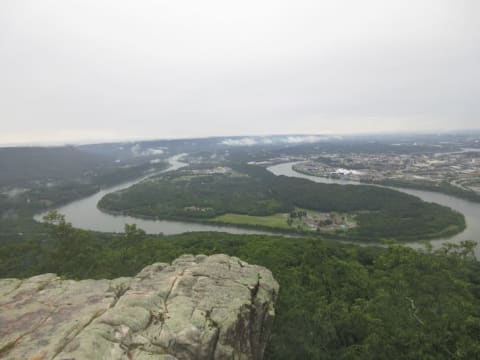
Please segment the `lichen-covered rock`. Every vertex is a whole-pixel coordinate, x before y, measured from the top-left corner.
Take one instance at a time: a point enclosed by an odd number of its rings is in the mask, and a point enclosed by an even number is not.
[[[183,255],[171,264],[157,263],[144,268],[136,277],[111,280],[63,280],[53,274],[46,274],[23,280],[11,279],[0,280],[0,358],[11,359],[136,359],[140,360],[227,359],[262,359],[274,316],[274,307],[278,286],[270,271],[262,267],[250,265],[237,258],[224,255],[202,256]]]

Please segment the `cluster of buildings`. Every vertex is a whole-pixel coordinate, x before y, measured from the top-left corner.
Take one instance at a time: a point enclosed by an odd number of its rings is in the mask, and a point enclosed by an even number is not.
[[[188,172],[194,175],[204,175],[223,174],[228,174],[232,173],[232,169],[228,167],[218,166],[218,167],[203,169],[196,169],[188,170]]]
[[[324,231],[347,230],[357,226],[353,218],[349,218],[346,214],[330,213],[316,213],[314,214],[308,213],[300,219],[310,230]]]
[[[414,181],[426,181],[436,183],[446,182],[465,189],[480,192],[480,151],[466,151],[443,153],[409,154],[378,153],[374,154],[323,154],[317,158],[294,165],[295,170],[312,175],[323,177],[355,181],[374,181],[391,180]]]

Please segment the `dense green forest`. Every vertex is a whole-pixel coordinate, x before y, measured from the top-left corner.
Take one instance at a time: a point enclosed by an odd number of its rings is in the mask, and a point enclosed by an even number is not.
[[[480,351],[480,265],[472,256],[473,243],[468,242],[443,248],[437,251],[420,252],[397,244],[386,248],[343,245],[318,238],[287,238],[278,236],[238,235],[219,233],[194,233],[172,236],[149,236],[133,225],[127,226],[125,234],[109,235],[73,229],[62,217],[54,214],[49,220],[51,225],[41,225],[46,233],[44,240],[9,244],[0,248],[0,277],[24,277],[47,272],[54,272],[68,278],[111,278],[134,275],[146,265],[160,261],[170,261],[184,253],[203,254],[224,253],[237,256],[248,262],[265,266],[272,270],[281,287],[277,307],[277,315],[271,340],[267,350],[266,359],[403,359],[476,359]]]
[[[274,175],[262,167],[231,163],[234,174],[223,174],[193,175],[191,171],[182,170],[147,180],[122,191],[106,195],[98,204],[101,209],[115,213],[124,213],[132,215],[170,219],[206,220],[228,213],[265,216],[277,213],[287,213],[298,207],[321,212],[331,212],[354,213],[359,226],[346,232],[341,231],[328,235],[332,237],[369,241],[390,238],[405,240],[425,239],[454,234],[464,229],[465,223],[462,215],[448,208],[437,204],[425,202],[413,196],[389,189],[371,186],[357,186],[314,183],[308,180]],[[291,232],[298,232],[296,228],[292,227]]]
[[[5,165],[5,171],[0,171],[0,245],[8,242],[21,241],[42,236],[42,227],[32,219],[35,213],[49,209],[92,194],[103,188],[134,179],[156,171],[161,171],[169,165],[165,162],[157,162],[153,164],[144,159],[133,161],[128,164],[114,164],[110,162],[106,163],[92,155],[83,153],[71,147],[39,149],[35,148],[0,149],[0,168]],[[49,172],[50,167],[56,167],[55,171]],[[11,183],[17,178],[18,183]],[[2,187],[2,183],[8,184]]]
[[[288,212],[292,208],[287,204],[274,198],[274,194],[261,179],[244,176],[236,176],[219,174],[196,176],[190,176],[188,172],[180,171],[175,173],[168,174],[139,183],[124,191],[108,194],[100,201],[99,206],[104,209],[115,211],[127,211],[132,214],[147,216],[157,216],[169,218],[209,218],[229,212],[252,215],[268,215],[278,212]],[[199,211],[193,211],[190,207],[197,207]]]
[[[26,186],[27,188],[45,186],[53,187],[60,184],[70,184],[75,183],[79,186],[92,184],[103,186],[112,185],[135,177],[150,168],[166,167],[164,162],[151,164],[148,157],[140,157],[129,159],[125,161],[115,161],[115,157],[87,152],[73,146],[64,146],[62,147],[32,147],[10,148],[0,148],[0,187],[19,187]]]
[[[47,148],[35,147],[13,148],[0,148],[0,186],[15,184],[15,186],[32,182],[32,180],[41,181],[46,181],[54,179],[67,180],[74,178],[80,177],[86,172],[107,167],[111,168],[114,167],[113,159],[106,157],[98,156],[94,156],[69,145],[68,147],[55,147]]]

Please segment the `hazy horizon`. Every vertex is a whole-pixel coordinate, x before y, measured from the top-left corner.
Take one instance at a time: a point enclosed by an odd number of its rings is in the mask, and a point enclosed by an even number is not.
[[[131,2],[123,0],[81,1],[50,0],[41,2],[30,0],[5,0],[0,3],[0,117],[2,121],[0,146],[135,141],[154,139],[303,134],[308,135],[348,135],[357,134],[458,132],[467,129],[480,129],[480,107],[478,101],[480,90],[480,2],[473,0],[421,0],[413,3],[377,1],[273,1],[230,3],[218,0],[174,2],[160,1]]]
[[[438,131],[393,131],[353,133],[321,134],[278,133],[276,134],[239,134],[231,135],[227,134],[221,135],[203,136],[167,137],[139,137],[107,139],[80,139],[72,141],[62,140],[54,141],[50,140],[30,142],[6,143],[0,143],[0,148],[17,147],[51,147],[74,146],[101,144],[128,143],[137,143],[153,141],[167,141],[197,139],[213,139],[217,138],[226,139],[237,139],[244,140],[260,138],[281,137],[304,137],[308,140],[302,142],[317,142],[315,141],[308,141],[309,138],[323,137],[324,140],[357,138],[366,137],[371,137],[380,139],[393,136],[395,137],[410,136],[430,136],[455,135],[465,135],[469,134],[475,137],[480,136],[480,128],[470,129],[462,129]]]

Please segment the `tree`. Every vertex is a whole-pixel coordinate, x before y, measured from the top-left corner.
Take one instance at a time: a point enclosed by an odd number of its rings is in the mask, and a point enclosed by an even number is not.
[[[125,236],[126,237],[128,241],[142,240],[146,237],[146,232],[142,229],[137,228],[137,224],[125,224],[124,228]]]
[[[44,223],[48,225],[50,230],[50,234],[55,240],[60,241],[64,240],[70,237],[74,230],[71,223],[66,222],[64,215],[59,213],[56,209],[48,212],[43,218]]]

